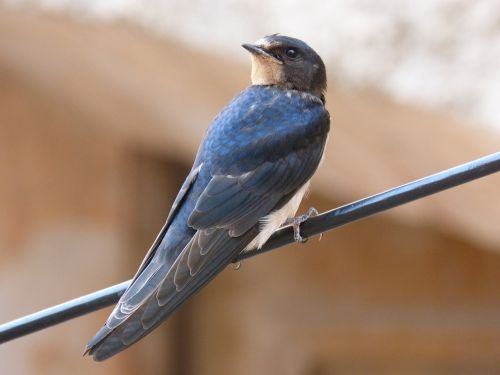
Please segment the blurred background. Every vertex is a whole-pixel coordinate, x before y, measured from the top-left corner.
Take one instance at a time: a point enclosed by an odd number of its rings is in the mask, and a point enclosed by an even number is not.
[[[255,1],[35,0],[3,0],[0,9],[0,323],[131,278],[162,225],[176,193],[190,167],[198,145],[210,121],[229,100],[249,84],[250,62],[240,45],[276,31],[306,40],[326,60],[329,80],[327,106],[332,116],[332,130],[325,160],[313,182],[312,194],[300,210],[313,206],[323,211],[496,151],[500,149],[500,7],[496,0],[352,1],[267,2]],[[500,176],[494,175],[341,228],[300,246],[292,246],[245,261],[237,272],[229,267],[160,328],[132,348],[101,364],[81,357],[85,345],[108,316],[109,308],[0,346],[2,374],[307,374],[500,374]]]

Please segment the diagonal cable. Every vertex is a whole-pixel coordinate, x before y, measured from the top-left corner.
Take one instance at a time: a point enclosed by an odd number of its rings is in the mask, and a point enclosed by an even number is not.
[[[439,192],[486,176],[500,171],[500,151],[492,154],[400,186],[323,213],[309,219],[301,225],[301,234],[307,238],[372,215]],[[0,344],[14,339],[109,306],[117,302],[129,284],[130,280],[121,283],[20,318],[4,324],[0,325]],[[294,242],[293,230],[290,226],[277,231],[261,250],[253,250],[241,254],[236,258],[235,262],[264,253]]]

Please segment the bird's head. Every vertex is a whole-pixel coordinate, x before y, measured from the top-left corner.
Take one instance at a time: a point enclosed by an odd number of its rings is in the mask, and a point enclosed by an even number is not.
[[[327,84],[325,67],[321,58],[314,50],[301,40],[281,35],[275,34],[263,38],[252,44],[243,44],[242,46],[251,53],[252,65],[252,72],[251,74],[252,84],[259,85],[275,85],[310,93],[321,98],[324,102],[324,93]]]

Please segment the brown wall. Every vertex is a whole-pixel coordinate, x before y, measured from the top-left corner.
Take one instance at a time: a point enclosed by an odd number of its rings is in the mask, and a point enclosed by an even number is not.
[[[161,226],[184,170],[151,157],[145,157],[102,132],[97,132],[86,126],[86,118],[71,113],[28,87],[24,81],[11,72],[0,71],[0,180],[1,207],[0,212],[0,294],[2,298],[0,321],[7,321],[131,277],[140,259]],[[6,344],[0,350],[2,372],[14,374],[67,374],[70,369],[75,373],[104,373],[155,369],[170,356],[162,349],[162,356],[143,355],[156,341],[164,349],[170,334],[160,335],[141,348],[133,349],[125,360],[108,362],[99,366],[81,357],[86,341],[104,321],[107,314],[103,311]]]

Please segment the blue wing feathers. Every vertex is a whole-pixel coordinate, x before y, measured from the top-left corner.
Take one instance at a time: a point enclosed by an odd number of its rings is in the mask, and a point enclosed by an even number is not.
[[[232,101],[214,120],[198,152],[194,166],[176,198],[166,223],[131,284],[105,325],[88,344],[88,351],[97,360],[108,358],[144,336],[164,320],[181,304],[216,275],[242,251],[258,233],[259,220],[288,201],[297,189],[311,178],[320,161],[329,127],[328,113],[319,99],[315,99],[298,92],[265,86],[251,86]]]

